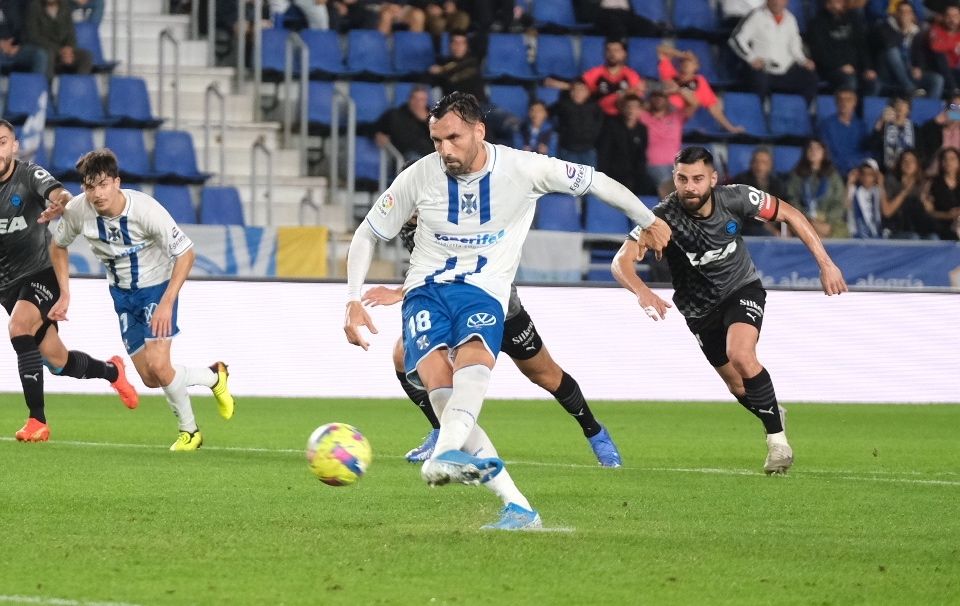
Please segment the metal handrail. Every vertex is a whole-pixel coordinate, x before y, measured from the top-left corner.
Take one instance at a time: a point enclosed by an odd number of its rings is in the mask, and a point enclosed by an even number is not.
[[[111,5],[111,38],[110,55],[112,60],[118,61],[118,32],[119,10],[119,1],[114,1]],[[129,65],[127,68],[129,75]]]
[[[191,16],[190,39],[195,40],[199,39],[199,1],[191,1],[190,6]]]
[[[389,155],[392,158],[394,163],[394,174],[398,173],[405,160],[401,152],[388,141],[380,150],[379,192],[383,192],[387,189],[388,172],[387,161]]]
[[[128,76],[132,74],[133,39],[133,0],[127,0],[126,19],[127,45],[127,51],[126,72]],[[111,40],[110,53],[112,61],[119,61],[118,44],[119,10],[120,0],[115,0],[111,6]]]
[[[226,107],[225,95],[220,91],[218,82],[212,82],[206,89],[204,95],[204,166],[207,171],[211,171],[211,160],[210,155],[211,151],[210,134],[212,129],[210,116],[211,106],[211,97],[216,97],[219,102],[220,117],[219,122],[219,176],[218,180],[220,185],[224,185],[225,161]]]
[[[214,0],[208,0],[207,5],[208,9],[207,20],[208,25],[207,40],[207,67],[213,67],[216,62],[216,55],[215,51],[216,45],[216,8],[217,2]],[[191,3],[195,5],[200,3]]]
[[[133,75],[133,0],[128,0],[127,5],[127,19],[126,23],[127,37],[127,76]]]
[[[347,226],[354,223],[353,204],[355,189],[355,156],[356,134],[356,103],[348,96],[334,87],[331,109],[331,140],[330,169],[331,200],[336,200],[339,164],[339,142],[340,102],[347,105],[347,170],[346,187],[347,199],[345,205],[347,212]]]
[[[235,37],[237,42],[236,55],[237,65],[235,77],[235,93],[240,93],[245,76],[245,71],[246,67],[245,62],[246,43],[245,36],[246,29],[245,6],[245,0],[237,0],[238,9],[238,17],[236,33]]]
[[[160,118],[164,117],[163,109],[164,101],[164,78],[165,74],[164,49],[164,40],[173,45],[174,49],[173,97],[173,125],[174,129],[179,129],[179,101],[180,79],[180,43],[173,35],[171,28],[166,28],[159,34],[158,83],[158,114]]]
[[[313,188],[308,188],[301,199],[298,211],[298,223],[301,225],[306,225],[306,213],[308,209],[314,211],[315,215],[314,224],[316,225],[320,224],[321,212],[320,206],[313,200]]]
[[[253,55],[254,71],[253,94],[255,104],[254,107],[254,120],[258,122],[262,120],[262,105],[261,94],[262,72],[262,22],[260,17],[262,10],[262,4],[263,0],[254,0],[253,29]]]
[[[258,149],[266,158],[267,162],[266,185],[265,200],[266,198],[266,223],[268,226],[273,224],[272,215],[273,211],[272,207],[273,187],[273,155],[272,151],[268,149],[265,143],[265,138],[261,135],[255,142],[251,148],[250,177],[251,181],[250,212],[249,216],[251,225],[255,223],[256,200],[258,184],[257,161],[256,163]]]
[[[289,149],[292,136],[292,110],[290,90],[293,78],[293,47],[298,47],[300,52],[299,97],[300,119],[300,130],[298,143],[299,159],[299,174],[303,176],[307,174],[308,105],[309,97],[308,71],[309,67],[309,48],[298,33],[291,32],[286,39],[285,46],[284,91],[285,95],[283,121],[284,126],[283,135],[283,146]]]

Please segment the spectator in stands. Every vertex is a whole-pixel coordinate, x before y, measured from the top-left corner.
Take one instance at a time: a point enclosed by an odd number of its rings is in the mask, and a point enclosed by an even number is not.
[[[380,6],[380,17],[378,29],[383,35],[390,35],[398,24],[413,32],[425,32],[426,13],[422,7],[423,2],[382,2]]]
[[[926,180],[916,151],[906,150],[899,157],[892,173],[885,178],[886,197],[888,201],[888,207],[884,210],[882,223],[885,236],[894,239],[937,239],[935,222],[923,202],[923,195]]]
[[[21,40],[24,29],[23,16],[19,2],[2,2],[0,6],[0,69],[4,73],[12,71],[23,71],[46,74],[48,70],[48,57],[46,51],[39,47],[31,44],[22,44]]]
[[[620,109],[616,117],[606,117],[597,146],[597,168],[638,195],[653,193],[657,190],[648,176],[646,162],[647,138],[647,130],[639,118],[643,108],[643,101],[635,95],[627,94],[620,99]]]
[[[746,130],[741,126],[732,124],[724,113],[722,102],[716,95],[706,78],[699,72],[700,63],[695,53],[688,51],[680,51],[669,45],[663,44],[658,47],[659,64],[658,69],[660,78],[671,105],[678,110],[683,111],[688,118],[695,110],[702,107],[708,111],[718,123],[727,131],[735,134],[742,133]],[[678,61],[679,69],[673,64],[674,59]]]
[[[548,121],[549,115],[546,104],[538,100],[530,104],[527,118],[518,130],[514,139],[514,148],[552,156],[556,156],[556,135],[552,123]]]
[[[929,41],[936,68],[943,78],[947,89],[952,94],[957,88],[956,70],[960,67],[960,8],[956,4],[945,7],[942,20],[934,23],[930,30]]]
[[[449,37],[449,55],[442,59],[440,63],[429,68],[429,73],[434,76],[436,84],[441,86],[443,97],[455,91],[472,94],[483,104],[487,101],[485,82],[482,75],[480,60],[471,53],[469,41],[466,32],[454,32]]]
[[[838,238],[847,236],[844,181],[837,171],[824,144],[816,139],[810,139],[805,145],[801,156],[796,165],[787,176],[786,185],[787,200],[805,214],[821,238],[833,237]]]
[[[819,120],[819,137],[825,144],[841,176],[845,176],[866,156],[867,130],[863,123],[855,114],[857,103],[857,94],[852,90],[842,90],[835,92],[835,98],[837,113]]]
[[[665,93],[661,90],[654,90],[649,94],[648,107],[639,111],[639,119],[647,129],[647,140],[646,155],[647,171],[657,188],[663,183],[672,179],[674,158],[681,148],[683,128],[689,109],[678,110],[670,104]]]
[[[642,77],[634,70],[626,65],[627,55],[627,49],[623,39],[608,39],[605,44],[605,64],[588,69],[582,77],[602,110],[609,116],[614,116],[618,114],[619,100],[624,96],[629,94],[643,99],[645,92],[645,83]]]
[[[937,235],[944,240],[957,240],[960,220],[960,150],[953,147],[945,147],[940,150],[937,159],[937,175],[927,183],[927,187],[924,193],[924,202],[935,221]]]
[[[72,17],[75,22],[90,22],[99,26],[102,20],[104,9],[104,0],[70,0],[70,5],[72,12]]]
[[[452,0],[434,0],[426,3],[425,8],[427,23],[427,29],[433,36],[438,37],[446,32],[459,31],[467,31],[470,26],[470,14],[461,7],[465,0],[457,2]]]
[[[246,0],[243,5],[245,30],[240,31],[240,19],[238,2],[234,0],[215,0],[217,4],[216,9],[216,27],[218,40],[228,42],[218,52],[218,61],[222,64],[236,64],[234,40],[240,35],[245,36],[245,65],[252,65],[254,5],[253,0]],[[261,27],[268,28],[273,26],[269,3],[263,3],[259,17]]]
[[[851,237],[863,239],[876,239],[882,237],[882,209],[887,206],[883,175],[876,160],[867,157],[860,165],[848,174],[847,183],[847,196],[846,200],[848,227]]]
[[[590,90],[582,79],[578,78],[571,83],[569,92],[562,94],[553,111],[557,127],[559,150],[559,157],[566,161],[593,166],[597,165],[596,145],[603,123],[604,115],[595,101],[591,97]]]
[[[596,12],[595,26],[599,34],[610,37],[623,38],[628,36],[649,37],[658,36],[661,32],[659,27],[649,20],[635,13],[632,8],[630,0],[599,0]]]
[[[866,28],[860,15],[847,10],[844,0],[825,0],[823,10],[811,21],[807,30],[807,42],[820,77],[830,83],[831,89],[846,88],[858,90],[861,95],[875,95],[878,91],[878,82],[867,42]]]
[[[911,116],[911,104],[910,99],[903,97],[894,97],[884,109],[874,125],[871,137],[871,147],[874,151],[874,156],[881,159],[881,166],[885,172],[891,171],[894,167],[898,158],[903,151],[916,148],[917,144],[916,126],[913,122]]]
[[[412,89],[406,103],[401,106],[387,110],[379,119],[376,125],[375,141],[381,148],[390,142],[403,156],[406,161],[416,160],[433,152],[434,148],[429,132],[428,121],[429,117],[428,102],[428,90],[424,87],[419,86]]]
[[[291,0],[293,4],[301,11],[306,21],[307,28],[319,30],[328,30],[331,26],[330,8],[328,5],[328,0]]]
[[[783,182],[773,171],[773,158],[771,150],[767,147],[761,146],[755,149],[751,157],[749,170],[733,176],[731,183],[748,185],[766,192],[778,198],[786,199],[786,188]],[[742,234],[748,236],[774,236],[779,235],[778,229],[770,223],[755,221],[746,221],[742,227]]]
[[[900,0],[896,5],[895,13],[887,17],[878,27],[878,39],[880,47],[879,62],[890,86],[899,88],[900,93],[909,96],[926,96],[932,98],[942,98],[945,80],[942,75],[930,69],[929,60],[929,32],[924,30],[918,23],[917,16],[910,0]]]
[[[731,30],[747,15],[752,11],[764,5],[765,0],[720,0],[719,4],[721,13],[722,24],[726,29]]]
[[[91,53],[85,49],[78,48],[76,44],[76,32],[67,0],[32,0],[28,7],[26,21],[27,40],[32,43],[45,49],[48,54],[47,74],[52,78],[54,73],[67,72],[82,74],[91,74],[93,59]]]
[[[379,4],[374,0],[329,0],[328,7],[328,13],[331,28],[335,29],[339,32],[344,33],[354,29],[372,29],[378,27],[380,20]]]
[[[943,110],[930,120],[919,127],[917,150],[923,166],[928,166],[933,163],[940,149],[946,147],[954,147],[960,149],[960,91],[952,96],[945,102]]]
[[[817,79],[814,62],[804,54],[803,45],[795,17],[786,7],[787,0],[767,0],[766,5],[753,11],[741,21],[730,37],[729,42],[734,52],[749,65],[749,81],[754,91],[764,99],[772,91],[802,94],[810,104],[817,94]]]

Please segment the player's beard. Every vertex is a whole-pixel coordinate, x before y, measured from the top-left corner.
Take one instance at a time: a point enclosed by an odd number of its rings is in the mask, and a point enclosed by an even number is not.
[[[474,154],[469,158],[462,161],[455,157],[451,156],[443,158],[444,165],[448,174],[456,176],[469,173],[471,167],[476,159],[479,150],[479,146]]]
[[[684,195],[681,198],[681,202],[685,210],[690,213],[695,213],[701,209],[710,199],[714,188],[709,188],[703,195],[699,196],[688,197]]]
[[[5,156],[0,155],[0,175],[5,175],[10,168],[13,161],[13,154]]]

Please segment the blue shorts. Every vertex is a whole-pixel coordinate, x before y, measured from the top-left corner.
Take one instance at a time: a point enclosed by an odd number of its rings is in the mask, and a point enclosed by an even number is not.
[[[410,381],[422,387],[416,372],[417,365],[427,354],[443,346],[451,350],[474,337],[480,338],[495,359],[499,353],[504,329],[504,313],[502,305],[494,298],[480,288],[464,283],[430,284],[412,289],[404,295],[402,309],[405,370]]]
[[[168,282],[164,282],[153,286],[129,290],[110,286],[110,292],[114,302],[114,308],[118,316],[121,334],[126,352],[131,356],[140,351],[145,345],[146,340],[156,338],[152,331],[150,323],[153,313],[167,288]],[[173,304],[172,326],[171,337],[178,335],[177,316],[178,300]]]

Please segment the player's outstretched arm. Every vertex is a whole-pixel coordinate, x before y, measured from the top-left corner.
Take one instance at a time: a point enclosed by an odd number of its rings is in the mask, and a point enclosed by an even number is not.
[[[667,311],[672,305],[653,293],[636,273],[636,262],[641,259],[647,250],[636,241],[629,237],[623,244],[613,259],[611,266],[611,271],[617,282],[635,295],[639,304],[646,314],[655,321],[665,318]]]
[[[838,295],[848,290],[847,286],[840,270],[830,258],[813,226],[802,213],[783,200],[779,200],[776,221],[785,222],[801,240],[812,254],[820,269],[820,278],[824,293],[828,295]]]
[[[68,321],[67,314],[70,301],[69,278],[69,254],[67,248],[52,243],[49,250],[51,261],[57,280],[60,292],[59,298],[48,313],[48,319],[55,321]]]
[[[361,300],[363,304],[370,307],[381,306],[389,306],[401,302],[403,298],[402,287],[392,288],[383,285],[371,288],[364,292]]]
[[[366,326],[369,331],[374,334],[378,332],[365,308],[361,300],[361,290],[372,260],[374,250],[378,239],[365,220],[357,229],[352,239],[347,258],[347,269],[348,301],[346,307],[346,315],[344,325],[344,331],[348,342],[368,350],[369,344],[363,337],[360,327]]]
[[[48,196],[50,203],[41,213],[38,218],[38,223],[47,223],[60,217],[63,213],[67,204],[73,197],[65,188],[60,187],[50,192]]]

